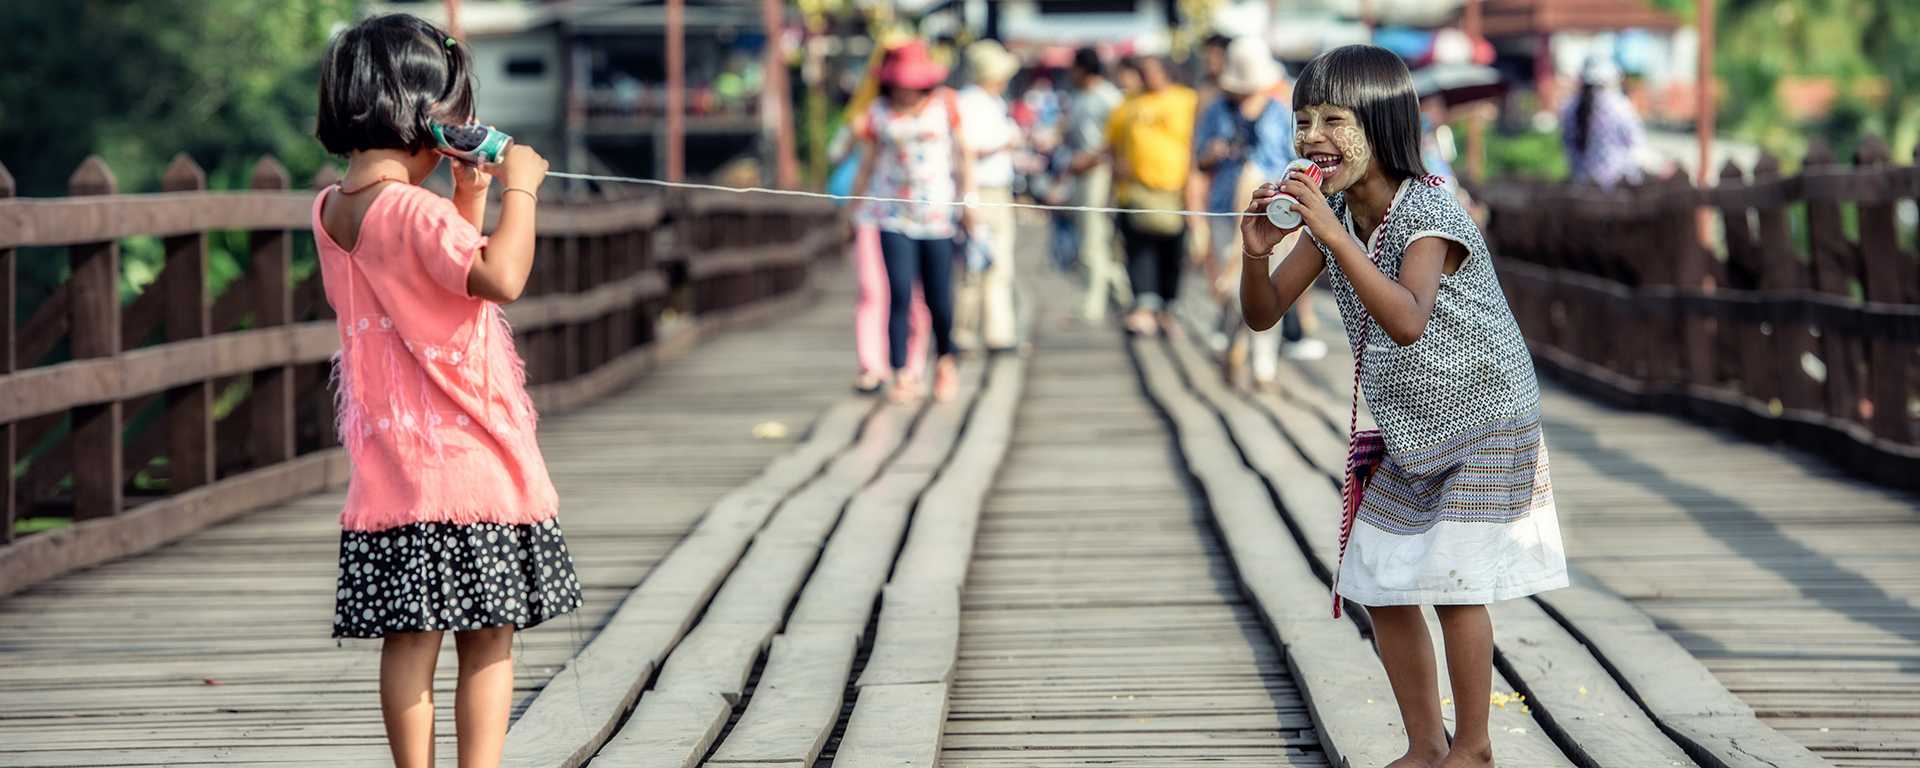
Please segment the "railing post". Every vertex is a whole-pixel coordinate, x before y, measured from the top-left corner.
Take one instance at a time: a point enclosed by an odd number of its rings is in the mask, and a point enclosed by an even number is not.
[[[166,397],[169,492],[176,493],[209,484],[216,478],[211,381],[203,379],[167,390]],[[163,291],[165,338],[168,343],[207,337],[211,332],[210,310],[206,298],[207,236],[204,232],[164,238],[166,265],[162,273],[162,284],[152,288]],[[163,174],[161,186],[165,192],[194,192],[206,189],[205,172],[184,153],[175,156]]]
[[[526,331],[518,336],[517,345],[524,359],[524,366],[529,384],[552,382],[552,360],[555,355],[553,344],[558,335],[551,327]],[[551,279],[560,248],[558,239],[554,237],[536,237],[536,260],[530,272],[525,295],[530,296],[547,295],[550,291]]]
[[[1854,246],[1847,239],[1843,229],[1840,206],[1837,200],[1817,198],[1810,189],[1807,198],[1807,220],[1814,278],[1813,287],[1816,291],[1846,298],[1851,298],[1851,281],[1859,276]],[[1828,416],[1840,422],[1859,422],[1859,387],[1855,370],[1860,356],[1855,353],[1853,340],[1830,328],[1820,328],[1822,359],[1825,371],[1825,403]],[[1824,141],[1816,137],[1811,140],[1805,163],[1805,173],[1836,170],[1831,151]]]
[[[1903,303],[1910,299],[1915,290],[1912,262],[1898,246],[1893,201],[1857,203],[1865,300],[1870,302]],[[1907,408],[1910,349],[1898,342],[1872,336],[1866,342],[1869,361],[1866,394],[1873,405],[1869,424],[1876,437],[1904,445],[1912,442],[1912,423]],[[1878,136],[1867,135],[1856,150],[1855,164],[1862,169],[1884,169],[1890,161],[1888,147]]]
[[[276,366],[253,373],[250,399],[252,454],[260,466],[292,460],[296,454],[294,369],[290,366]],[[252,279],[249,284],[255,292],[251,299],[255,328],[263,328],[287,325],[294,321],[291,276],[291,234],[284,230],[257,230],[249,233]],[[256,164],[249,185],[251,189],[281,191],[290,188],[290,176],[277,159],[269,154]]]
[[[605,234],[587,235],[583,241],[582,290],[593,288],[606,283],[610,272],[608,263],[610,255]],[[609,338],[608,329],[608,320],[614,310],[609,310],[607,314],[602,314],[587,320],[583,331],[585,346],[581,372],[591,371],[606,363]]]
[[[1747,397],[1763,403],[1771,402],[1777,395],[1772,373],[1769,335],[1779,331],[1761,321],[1737,323],[1720,329],[1721,335],[1733,337],[1736,346],[1739,364],[1738,371],[1741,392]],[[1751,290],[1757,288],[1764,267],[1748,214],[1748,208],[1741,206],[1719,206],[1719,212],[1728,252],[1729,277],[1739,276],[1743,281],[1729,287]],[[1745,186],[1745,175],[1732,161],[1727,161],[1720,174],[1722,190]]]
[[[1807,325],[1801,323],[1775,324],[1771,334],[1769,369],[1774,377],[1772,388],[1782,410],[1823,410],[1818,384],[1804,371],[1803,360],[1814,353],[1815,341]],[[1762,255],[1759,290],[1769,293],[1802,292],[1809,285],[1806,270],[1793,239],[1787,213],[1788,200],[1783,197],[1757,207],[1758,229],[1757,246]],[[1756,185],[1779,179],[1779,161],[1770,154],[1763,153],[1756,162],[1753,175]]]
[[[120,352],[119,251],[116,241],[72,245],[68,250],[71,275],[69,282],[69,320],[71,356],[77,360],[114,357]],[[120,512],[123,496],[122,403],[115,401],[73,408],[71,441],[75,520],[108,517]],[[88,156],[69,179],[69,189],[72,196],[115,195],[117,184],[109,168],[99,156]]]
[[[16,320],[17,276],[14,248],[0,248],[0,375],[14,373],[16,364]],[[14,423],[10,422],[0,426],[0,544],[11,543],[17,517],[16,497],[17,491],[12,469],[16,461],[16,428]],[[0,201],[13,197],[15,184],[4,164],[0,164]]]
[[[561,344],[559,364],[554,377],[554,381],[566,381],[578,376],[583,370],[585,359],[583,322],[570,322],[562,325],[560,330]],[[562,239],[558,293],[573,294],[579,291],[584,281],[582,267],[584,245],[582,236],[568,235]]]

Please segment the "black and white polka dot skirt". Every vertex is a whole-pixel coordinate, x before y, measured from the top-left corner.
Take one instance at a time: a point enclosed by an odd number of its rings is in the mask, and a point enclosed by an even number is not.
[[[333,636],[337,638],[380,638],[388,634],[421,631],[460,631],[511,625],[524,630],[578,608],[582,601],[581,587],[559,525],[552,519],[531,525],[418,523],[375,532],[343,531]]]

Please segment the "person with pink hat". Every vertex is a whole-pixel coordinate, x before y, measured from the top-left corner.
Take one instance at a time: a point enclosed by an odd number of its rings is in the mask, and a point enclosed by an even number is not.
[[[862,160],[852,194],[893,199],[858,202],[857,217],[878,227],[889,286],[889,361],[895,373],[890,397],[897,402],[911,402],[920,396],[922,387],[907,358],[914,287],[918,284],[932,316],[936,361],[933,391],[936,399],[947,400],[957,393],[958,381],[953,338],[953,265],[957,218],[963,227],[972,218],[953,202],[975,199],[971,154],[957,138],[962,126],[954,92],[943,86],[948,69],[932,59],[923,40],[912,40],[886,51],[878,74],[884,93],[856,123],[856,134],[864,143]]]

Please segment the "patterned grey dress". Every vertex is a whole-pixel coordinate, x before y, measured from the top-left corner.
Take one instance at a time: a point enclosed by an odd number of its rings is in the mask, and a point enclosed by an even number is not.
[[[1442,276],[1432,314],[1420,340],[1400,346],[1370,316],[1324,242],[1319,244],[1355,356],[1362,358],[1361,390],[1385,440],[1386,456],[1367,487],[1339,573],[1339,594],[1364,605],[1483,604],[1567,586],[1567,572],[1548,471],[1547,449],[1539,421],[1540,394],[1528,349],[1502,292],[1488,249],[1473,221],[1447,189],[1413,178],[1402,183],[1389,214],[1365,245],[1387,277],[1398,279],[1405,251],[1414,241],[1432,236],[1463,245],[1469,255],[1454,274]],[[1329,198],[1334,214],[1354,233],[1343,193]]]

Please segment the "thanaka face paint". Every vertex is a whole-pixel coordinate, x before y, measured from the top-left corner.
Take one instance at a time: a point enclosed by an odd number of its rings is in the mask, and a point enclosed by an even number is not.
[[[1365,175],[1373,160],[1371,145],[1354,112],[1348,108],[1325,104],[1304,107],[1296,114],[1295,155],[1314,161],[1323,170],[1322,192],[1329,195],[1343,191],[1358,182]]]

